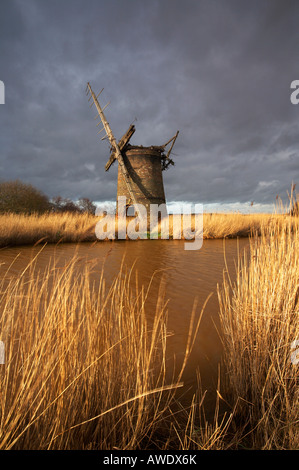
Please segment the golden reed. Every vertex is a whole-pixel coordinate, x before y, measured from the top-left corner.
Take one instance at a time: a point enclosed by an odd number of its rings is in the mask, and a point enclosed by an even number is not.
[[[0,247],[22,245],[30,245],[40,242],[54,243],[67,242],[77,243],[78,242],[92,242],[97,240],[95,233],[95,227],[100,218],[98,217],[86,214],[74,214],[68,213],[58,214],[26,215],[9,213],[0,215]],[[266,224],[274,218],[283,219],[284,216],[267,214],[249,214],[231,213],[227,214],[217,213],[211,214],[203,214],[203,239],[225,238],[248,237],[254,231],[260,231],[262,225]],[[172,237],[172,217],[170,214],[169,227],[169,236]],[[182,232],[182,239],[185,237]],[[128,218],[128,222],[132,219]]]
[[[0,339],[5,347],[5,363],[0,365],[0,449],[140,449],[149,448],[172,449],[298,449],[298,366],[294,346],[299,338],[298,314],[299,310],[299,240],[298,218],[285,216],[261,216],[255,226],[250,228],[250,252],[247,258],[240,256],[235,283],[226,275],[219,289],[220,332],[223,342],[223,375],[216,391],[218,399],[213,422],[209,422],[202,413],[205,391],[200,389],[188,409],[182,410],[176,398],[176,390],[182,386],[182,374],[200,324],[193,318],[186,344],[185,359],[181,368],[173,373],[173,381],[166,380],[167,311],[162,292],[157,293],[156,313],[151,321],[146,313],[147,288],[131,282],[133,274],[123,268],[110,287],[106,285],[104,272],[94,273],[94,266],[76,258],[61,268],[53,259],[45,272],[39,273],[35,257],[18,275],[0,263]],[[93,231],[93,218],[70,216],[78,233]],[[53,218],[48,230],[67,230],[68,216]],[[29,226],[28,221],[39,223],[35,218],[10,217],[6,227],[9,234],[9,220]],[[219,404],[226,404],[228,411],[221,413]],[[46,217],[40,231],[39,236],[44,232]]]

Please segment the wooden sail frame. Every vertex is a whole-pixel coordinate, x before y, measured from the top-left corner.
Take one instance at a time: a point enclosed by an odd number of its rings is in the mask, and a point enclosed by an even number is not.
[[[103,111],[105,108],[102,109],[99,103],[98,98],[99,95],[103,90],[96,96],[91,87],[90,83],[88,81],[87,86],[87,95],[90,91],[91,97],[88,99],[92,98],[98,112],[98,114],[96,117],[100,116],[103,126],[103,130],[105,130],[107,138],[109,139],[112,148],[115,155],[115,157],[113,160],[117,159],[121,170],[129,193],[131,198],[131,203],[134,205],[138,205],[130,182],[130,177],[127,170],[118,144],[115,138],[108,122]],[[110,166],[114,162],[111,162]],[[107,164],[108,166],[109,160]]]

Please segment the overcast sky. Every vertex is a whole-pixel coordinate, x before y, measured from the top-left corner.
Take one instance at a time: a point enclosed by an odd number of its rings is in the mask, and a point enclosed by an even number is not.
[[[109,157],[109,145],[97,135],[94,106],[91,110],[84,91],[88,80],[96,93],[104,88],[100,102],[104,105],[110,101],[106,114],[116,138],[120,138],[135,119],[136,131],[130,143],[137,145],[162,145],[180,130],[172,155],[176,165],[163,173],[167,202],[180,201],[202,203],[208,207],[219,203],[224,207],[252,209],[249,202],[254,201],[254,208],[263,210],[274,202],[277,194],[283,198],[293,183],[299,182],[299,107],[290,102],[290,83],[299,78],[299,2],[291,0],[0,0],[0,79],[5,83],[5,104],[0,106],[0,180],[9,180],[18,178],[39,188],[50,197],[59,195],[71,198],[88,197],[94,201],[116,200],[117,163],[105,172],[105,164]]]

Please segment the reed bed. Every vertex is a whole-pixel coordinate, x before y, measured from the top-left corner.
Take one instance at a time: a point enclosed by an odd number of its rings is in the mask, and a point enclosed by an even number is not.
[[[244,255],[239,261],[236,280],[233,284],[226,274],[223,286],[218,289],[221,329],[224,346],[224,357],[226,372],[226,392],[232,403],[238,404],[234,419],[235,428],[242,436],[242,445],[248,448],[270,450],[299,449],[299,353],[299,318],[299,238],[298,219],[285,218],[282,224],[275,220],[263,228],[260,237],[251,237],[249,260]]]
[[[35,257],[18,276],[0,266],[0,340],[5,344],[5,364],[0,364],[0,449],[174,449],[178,450],[207,449],[299,449],[298,409],[299,327],[299,221],[298,217],[272,216],[266,219],[262,217],[251,229],[249,255],[239,257],[235,282],[225,272],[223,285],[218,287],[219,309],[219,333],[223,343],[223,363],[216,392],[217,398],[214,420],[207,420],[204,408],[205,392],[200,385],[188,409],[182,408],[176,394],[182,387],[183,372],[200,326],[200,320],[192,314],[184,358],[179,368],[171,370],[167,357],[168,330],[167,325],[167,301],[163,295],[163,289],[156,293],[156,310],[148,313],[146,300],[151,293],[150,286],[140,286],[133,272],[122,267],[111,286],[106,285],[104,271],[96,272],[94,265],[76,257],[63,267],[53,259],[44,273],[39,272]]]
[[[0,215],[0,247],[22,245],[30,245],[40,242],[54,243],[65,242],[92,242],[98,240],[95,233],[96,224],[102,218],[86,214],[77,214],[67,213],[57,214],[53,213],[40,215],[29,215],[8,213]],[[269,223],[274,218],[281,220],[286,216],[267,214],[248,214],[232,213],[226,214],[215,213],[211,214],[203,214],[203,239],[247,237],[253,232],[260,232],[262,226]],[[176,216],[169,215],[169,238],[173,238],[173,228],[174,220],[181,219],[181,216]],[[191,218],[191,229],[194,230],[194,215]],[[156,230],[157,234],[161,232],[160,223]],[[181,238],[185,239],[182,223]],[[114,234],[108,235],[106,240],[113,238]],[[133,218],[127,218],[127,225]],[[115,235],[117,239],[117,229]]]
[[[167,326],[167,303],[164,298],[162,282],[158,293],[155,311],[147,312],[146,308],[150,287],[138,286],[138,276],[122,267],[111,286],[106,286],[104,271],[96,272],[93,265],[76,256],[64,266],[55,259],[51,260],[47,270],[41,273],[37,267],[38,254],[19,275],[0,265],[0,338],[5,348],[5,361],[0,366],[0,450],[114,450],[151,449],[158,450],[228,449],[226,433],[233,416],[220,416],[218,399],[213,422],[204,418],[204,405],[205,393],[200,389],[187,408],[181,406],[178,393],[183,388],[183,373],[200,327],[200,317],[192,313],[183,358],[178,362],[167,357],[167,342],[170,335]]]
[[[193,318],[186,344],[185,358],[179,369],[170,371],[165,354],[168,334],[166,304],[160,291],[157,296],[156,311],[147,316],[145,306],[149,290],[139,286],[137,277],[131,280],[132,273],[122,269],[108,289],[102,272],[94,272],[93,266],[75,257],[69,264],[60,267],[53,259],[46,272],[40,273],[36,266],[36,257],[17,277],[1,266],[0,305],[0,328],[1,340],[5,346],[5,364],[0,365],[0,449],[129,449],[169,447],[178,434],[171,438],[172,407],[176,402],[175,393],[182,385],[181,378],[198,325]]]
[[[282,221],[285,216],[277,214],[260,213],[252,214],[230,213],[215,213],[207,214],[209,213],[203,215],[203,238],[206,239],[233,238],[237,238],[250,237],[253,233],[257,234],[261,233],[263,227],[269,224],[274,219],[280,221]]]
[[[35,214],[28,215],[22,214],[7,213],[0,215],[0,246],[10,246],[34,244],[39,241],[51,243],[68,242],[95,241],[95,225],[97,220],[94,216],[86,214],[58,213],[52,213],[39,215]]]

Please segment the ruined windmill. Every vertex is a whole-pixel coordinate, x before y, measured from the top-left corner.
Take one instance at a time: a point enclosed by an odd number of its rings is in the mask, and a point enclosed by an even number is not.
[[[127,201],[127,206],[138,204],[143,204],[146,208],[149,215],[150,204],[162,204],[166,202],[162,175],[162,171],[166,169],[175,162],[169,157],[179,132],[163,145],[147,147],[130,145],[129,142],[135,131],[135,126],[132,124],[122,138],[117,142],[108,123],[104,114],[104,110],[109,103],[102,109],[98,101],[99,96],[103,90],[96,96],[88,81],[86,91],[90,96],[88,101],[92,100],[91,107],[94,103],[98,113],[94,119],[101,119],[97,125],[98,127],[101,122],[103,126],[99,133],[105,130],[106,134],[101,140],[108,138],[111,145],[110,151],[111,155],[105,166],[107,172],[116,159],[118,162],[118,173],[117,196],[125,196]],[[171,145],[166,154],[165,149],[170,143]]]

